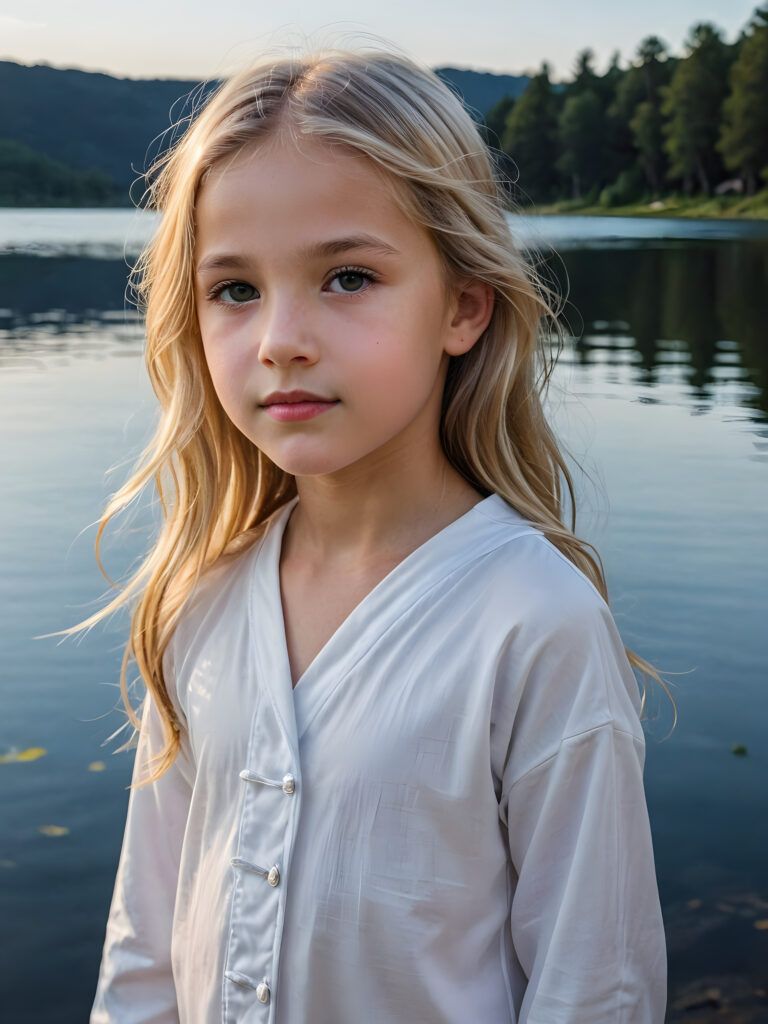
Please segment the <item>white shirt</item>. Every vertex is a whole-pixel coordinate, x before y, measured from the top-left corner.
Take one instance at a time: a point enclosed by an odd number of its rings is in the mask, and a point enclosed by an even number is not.
[[[132,791],[90,1024],[663,1024],[666,997],[666,951],[643,784],[644,738],[639,719],[639,690],[611,613],[591,581],[499,496],[491,495],[412,552],[369,593],[335,632],[292,690],[280,593],[279,562],[283,530],[298,496],[271,515],[253,547],[211,571],[188,602],[166,658],[166,678],[181,723],[182,755],[158,782]],[[158,714],[149,698],[144,703],[134,774],[163,743]]]

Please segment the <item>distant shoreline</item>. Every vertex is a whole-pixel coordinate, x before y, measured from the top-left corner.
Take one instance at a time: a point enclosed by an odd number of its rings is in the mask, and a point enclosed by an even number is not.
[[[768,220],[768,188],[752,196],[704,196],[682,197],[674,195],[648,202],[640,202],[619,206],[606,207],[599,204],[590,204],[582,200],[560,200],[553,203],[535,203],[530,207],[517,207],[514,212],[525,214],[621,217],[712,219]],[[0,201],[0,210],[29,209],[95,209],[110,210],[137,209],[126,197],[125,203],[53,204],[19,204]]]
[[[540,214],[574,215],[607,217],[614,216],[629,217],[711,219],[768,220],[768,189],[764,189],[753,196],[730,195],[726,196],[696,196],[690,197],[670,196],[644,203],[638,202],[621,206],[606,207],[598,204],[589,204],[580,200],[563,200],[550,204],[536,204],[535,211]]]

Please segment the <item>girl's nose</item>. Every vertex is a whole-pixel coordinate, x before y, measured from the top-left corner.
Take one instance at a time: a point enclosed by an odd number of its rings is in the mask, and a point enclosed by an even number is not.
[[[258,333],[258,350],[259,358],[264,364],[285,365],[296,359],[312,362],[317,358],[317,343],[312,327],[312,319],[304,305],[294,297],[281,297],[273,295],[265,302],[260,315],[255,322],[255,329]]]

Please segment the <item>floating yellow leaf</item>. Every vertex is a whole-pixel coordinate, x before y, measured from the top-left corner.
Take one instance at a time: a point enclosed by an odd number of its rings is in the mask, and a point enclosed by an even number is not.
[[[102,761],[95,761],[88,766],[88,770],[96,772],[105,770],[105,763]]]
[[[35,760],[47,754],[47,749],[39,747],[34,747],[18,752],[14,751],[6,754],[0,754],[0,763],[4,763],[25,762]]]
[[[690,910],[694,910],[699,909],[703,904],[703,900],[696,898],[689,900],[686,904],[686,908]]]
[[[753,922],[754,927],[759,930],[768,930],[768,919],[760,919]]]
[[[60,836],[68,834],[69,830],[68,828],[56,825],[44,825],[39,827],[39,831],[45,835],[54,836]]]

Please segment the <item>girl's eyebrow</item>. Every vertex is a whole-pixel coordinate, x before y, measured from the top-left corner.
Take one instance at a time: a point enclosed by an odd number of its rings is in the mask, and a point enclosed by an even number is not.
[[[360,234],[311,244],[299,249],[296,255],[303,260],[330,256],[352,250],[363,250],[384,255],[400,255],[399,251],[382,239],[369,234]],[[228,268],[247,269],[249,261],[238,254],[218,253],[202,258],[196,269],[197,276],[212,270],[219,270]]]

